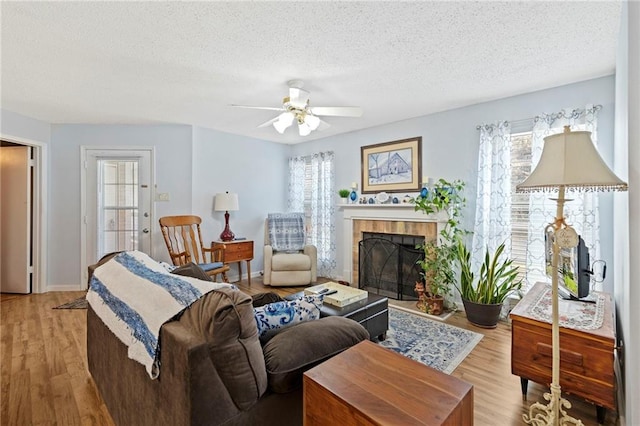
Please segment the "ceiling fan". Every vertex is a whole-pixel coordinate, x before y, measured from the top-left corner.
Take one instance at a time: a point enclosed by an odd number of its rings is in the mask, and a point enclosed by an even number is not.
[[[265,127],[271,125],[281,134],[297,120],[298,129],[300,136],[306,136],[318,128],[322,123],[325,128],[330,125],[318,117],[325,116],[358,117],[362,116],[362,109],[359,107],[311,107],[309,100],[310,92],[302,89],[304,85],[303,81],[299,80],[292,80],[288,82],[289,90],[289,95],[283,98],[282,107],[269,107],[238,105],[231,105],[235,107],[267,110],[282,111],[278,116],[258,126],[259,127]]]

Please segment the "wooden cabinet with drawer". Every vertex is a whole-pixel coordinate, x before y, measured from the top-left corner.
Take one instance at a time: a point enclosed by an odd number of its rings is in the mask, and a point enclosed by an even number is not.
[[[562,391],[581,397],[595,404],[598,408],[598,417],[604,419],[605,408],[616,409],[615,400],[614,352],[615,342],[613,310],[611,294],[600,293],[604,300],[598,309],[592,304],[589,312],[594,311],[594,324],[598,323],[596,317],[599,308],[602,316],[601,326],[594,329],[570,328],[560,327],[560,384]],[[540,308],[534,308],[550,285],[545,283],[537,283],[510,313],[512,324],[512,354],[511,359],[512,373],[521,377],[523,395],[526,395],[528,380],[547,385],[551,382],[552,368],[552,339],[550,322],[537,318],[534,312],[540,312]],[[562,304],[584,304],[578,301],[561,301],[560,316],[563,316]],[[585,305],[574,305],[570,308],[577,309]]]
[[[224,264],[237,263],[238,265],[239,280],[242,278],[242,261],[246,261],[247,267],[248,285],[251,285],[251,271],[250,262],[254,256],[254,242],[251,240],[235,240],[222,243],[223,242],[214,242],[214,244],[225,244]]]

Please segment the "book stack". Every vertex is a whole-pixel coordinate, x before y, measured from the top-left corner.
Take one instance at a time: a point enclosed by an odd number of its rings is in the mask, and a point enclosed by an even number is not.
[[[306,288],[303,292],[308,295],[318,295],[325,294],[324,303],[339,307],[343,307],[361,300],[366,299],[368,295],[367,291],[362,290],[333,282],[329,282]]]

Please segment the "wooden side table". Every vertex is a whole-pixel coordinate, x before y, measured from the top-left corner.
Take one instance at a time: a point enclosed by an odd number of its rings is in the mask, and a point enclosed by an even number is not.
[[[616,410],[615,395],[616,391],[614,367],[615,334],[612,298],[610,294],[601,293],[604,297],[602,325],[596,329],[585,329],[560,327],[560,384],[562,392],[574,394],[595,404],[599,423],[604,421],[606,408]],[[522,395],[526,398],[528,380],[543,384],[550,384],[552,374],[552,349],[551,324],[532,315],[531,310],[543,293],[550,288],[549,284],[538,282],[524,297],[511,312],[512,328],[511,368],[514,375],[521,376]],[[571,301],[561,301],[561,303],[574,304],[577,308],[585,302]],[[564,308],[560,305],[560,314],[562,318]]]
[[[363,341],[304,373],[303,378],[303,417],[305,426],[420,425],[473,425],[473,386],[455,377],[443,373],[369,341]]]
[[[224,252],[224,264],[238,263],[239,280],[242,276],[242,261],[246,261],[248,278],[248,285],[251,286],[251,271],[250,262],[254,257],[254,242],[251,240],[232,240],[234,241],[222,242],[218,241],[213,244],[223,244],[227,247]]]

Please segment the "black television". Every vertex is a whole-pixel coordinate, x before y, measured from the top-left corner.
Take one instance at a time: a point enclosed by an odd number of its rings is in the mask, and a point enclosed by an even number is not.
[[[582,237],[579,237],[579,242],[577,246],[572,248],[560,248],[557,272],[558,276],[558,290],[560,295],[565,299],[581,300],[589,296],[591,276],[593,273],[590,266],[590,257],[588,249]],[[552,271],[551,262],[553,252],[552,245],[551,232],[547,232],[545,235],[546,248],[545,253],[546,267],[547,275],[551,276]]]

